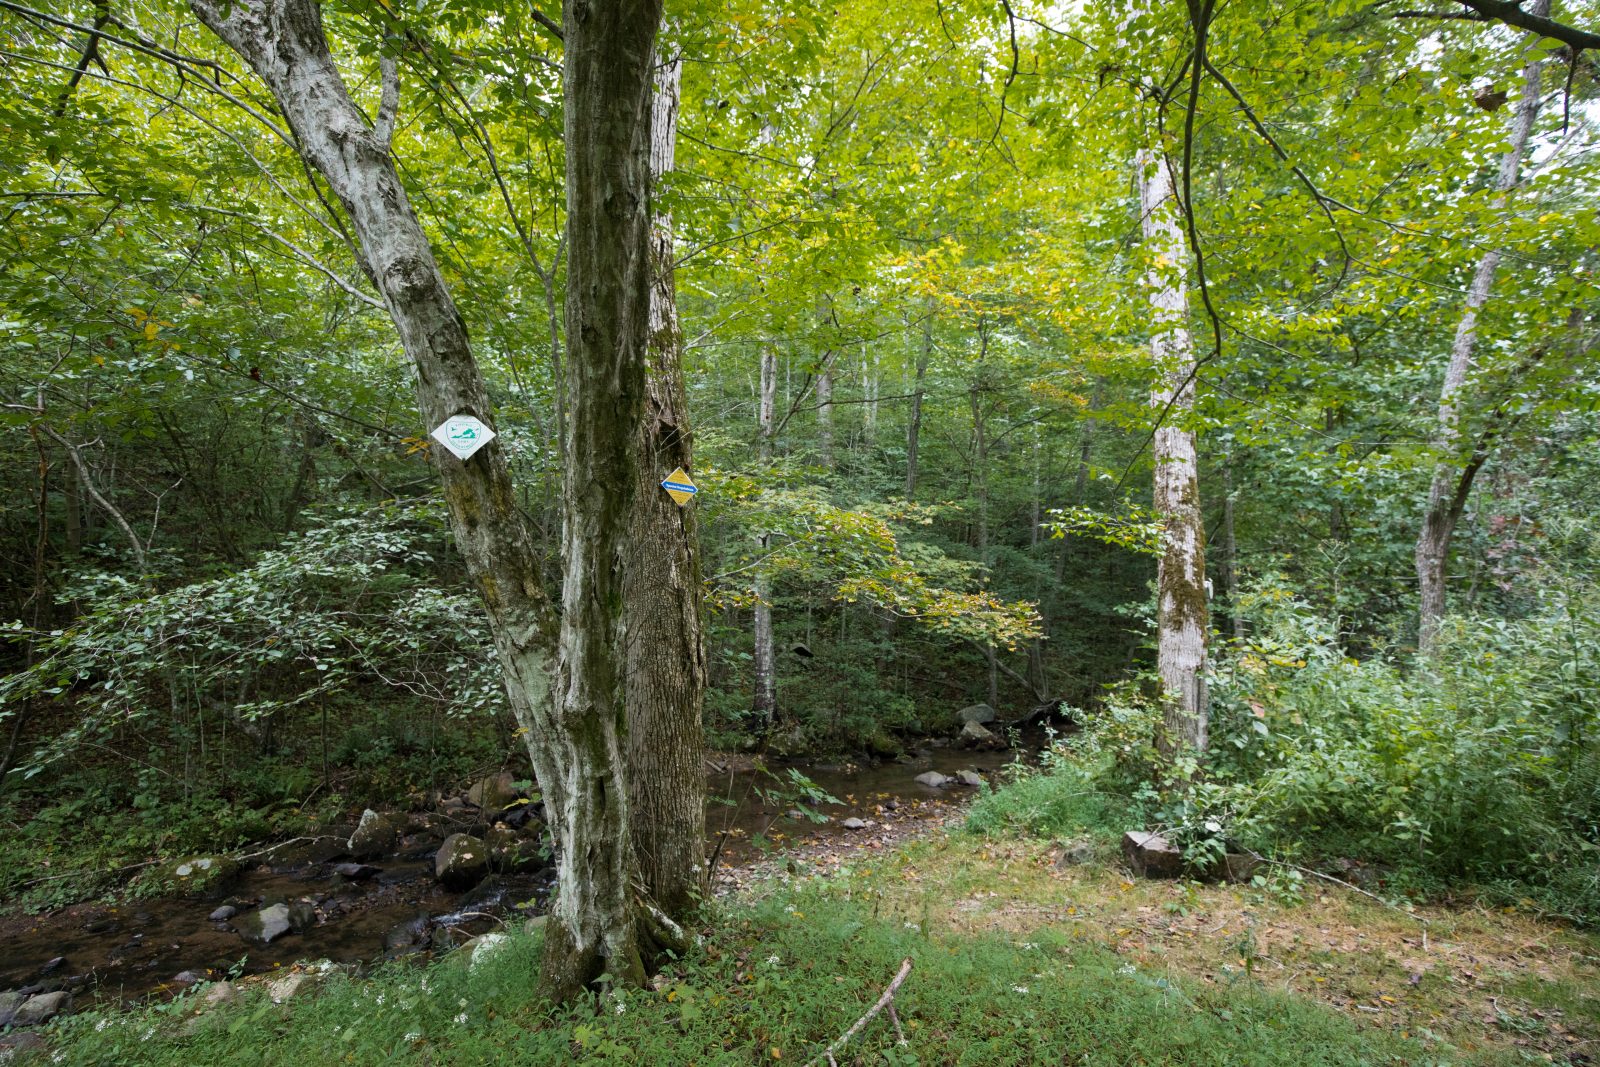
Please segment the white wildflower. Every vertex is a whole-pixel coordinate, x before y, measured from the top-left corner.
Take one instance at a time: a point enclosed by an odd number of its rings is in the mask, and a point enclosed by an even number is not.
[[[781,962],[778,955],[774,954],[767,957],[766,961],[768,965],[775,966]]]
[[[454,1020],[457,1025],[465,1025],[467,1022],[469,1017],[467,1012],[462,1012],[455,1016]]]
[[[1025,995],[1029,993],[1029,987],[1022,985],[1014,985],[1012,988],[1013,992],[1018,994]]]
[[[418,1032],[414,1031],[410,1031],[405,1034],[402,1039],[403,1043],[408,1044],[413,1043],[420,1040],[422,1035]]]

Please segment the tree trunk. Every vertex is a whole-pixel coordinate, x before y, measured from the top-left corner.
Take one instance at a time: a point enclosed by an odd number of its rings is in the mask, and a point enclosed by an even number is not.
[[[628,770],[633,841],[646,891],[669,917],[681,922],[692,914],[705,884],[705,801],[704,746],[701,716],[706,679],[706,658],[701,621],[701,575],[694,503],[679,508],[658,483],[678,466],[692,473],[692,438],[681,358],[682,342],[675,302],[672,219],[657,212],[653,231],[648,366],[645,382],[645,410],[638,432],[639,480],[624,578],[627,629]],[[650,162],[653,180],[673,169],[682,57],[675,52],[658,66],[652,106]]]
[[[776,674],[771,607],[771,586],[763,563],[758,563],[755,574],[753,619],[754,691],[752,705],[759,729],[764,733],[772,727],[776,714]],[[776,411],[777,362],[775,350],[769,346],[762,351],[760,379],[759,424],[759,456],[764,463],[773,460]],[[769,552],[770,535],[764,533],[759,536],[759,552],[763,557]]]
[[[1208,627],[1203,520],[1200,507],[1195,436],[1184,424],[1194,404],[1194,352],[1187,321],[1187,300],[1182,265],[1187,256],[1170,163],[1161,151],[1141,150],[1136,161],[1145,236],[1153,263],[1148,278],[1153,331],[1150,348],[1158,382],[1150,400],[1157,417],[1167,412],[1153,440],[1154,481],[1153,507],[1163,526],[1162,551],[1158,569],[1157,645],[1164,706],[1158,749],[1169,762],[1186,755],[1202,759],[1207,749],[1208,712],[1205,679]]]
[[[833,374],[831,357],[825,354],[823,365],[818,373],[815,385],[817,406],[818,448],[821,465],[830,470],[834,467],[833,404]]]
[[[930,299],[923,319],[922,344],[915,366],[915,379],[912,392],[907,435],[906,498],[908,502],[915,500],[918,476],[918,453],[926,375],[932,351],[933,307]]]
[[[1470,488],[1470,478],[1464,487],[1459,484],[1465,469],[1456,456],[1461,438],[1459,396],[1473,363],[1479,313],[1487,302],[1502,254],[1498,248],[1489,248],[1477,263],[1454,339],[1441,390],[1433,449],[1441,456],[1435,467],[1414,552],[1415,569],[1419,586],[1419,654],[1428,654],[1446,609],[1446,570],[1452,537]],[[1499,206],[1504,207],[1520,179],[1520,170],[1541,102],[1542,59],[1531,59],[1524,68],[1524,90],[1511,117],[1511,146],[1503,157],[1497,184]],[[1543,16],[1549,12],[1549,0],[1535,0],[1528,12]]]
[[[623,723],[617,650],[619,537],[635,484],[634,428],[642,389],[648,282],[648,172],[645,162],[650,57],[660,7],[643,0],[568,11],[565,30],[569,256],[568,337],[575,342],[566,377],[574,399],[565,499],[566,582],[560,623],[540,587],[537,555],[497,439],[464,462],[435,452],[456,544],[481,594],[512,706],[525,737],[557,843],[559,888],[546,941],[543,974],[546,991],[557,1000],[569,999],[606,972],[622,982],[642,980],[620,737]],[[373,125],[354,104],[329,50],[316,0],[190,0],[199,18],[247,61],[266,84],[312,166],[323,175],[351,219],[368,272],[388,309],[417,375],[419,405],[425,431],[460,413],[494,421],[465,328],[388,151],[399,87],[387,61],[383,104]],[[559,687],[552,690],[551,649],[559,643],[560,658]]]
[[[876,445],[880,383],[880,366],[879,355],[876,350],[863,348],[863,388],[865,403],[863,408],[862,439],[865,446],[870,450]]]

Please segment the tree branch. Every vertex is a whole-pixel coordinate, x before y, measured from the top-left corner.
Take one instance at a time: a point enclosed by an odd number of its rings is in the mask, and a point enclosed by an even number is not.
[[[379,109],[373,127],[373,133],[386,153],[391,147],[399,105],[400,85],[397,63],[393,57],[385,55],[379,58],[382,85]]]

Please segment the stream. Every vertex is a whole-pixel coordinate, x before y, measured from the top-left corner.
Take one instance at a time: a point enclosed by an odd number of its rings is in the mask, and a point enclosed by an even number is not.
[[[298,840],[247,858],[239,874],[211,892],[117,905],[85,904],[38,916],[12,916],[0,922],[0,990],[72,993],[79,1005],[96,1000],[130,1001],[175,993],[194,981],[268,972],[302,960],[324,959],[358,967],[416,952],[441,952],[500,925],[510,913],[541,913],[553,887],[554,869],[490,875],[472,889],[453,892],[434,879],[434,857],[444,833],[471,829],[477,814],[448,811],[428,828],[403,836],[393,853],[361,865],[347,863],[346,828],[319,838]],[[921,819],[963,802],[977,791],[954,783],[938,789],[916,782],[916,775],[932,770],[949,776],[966,769],[989,778],[1016,753],[967,751],[935,744],[899,761],[777,764],[771,775],[758,775],[744,759],[708,763],[708,834],[718,870],[726,876],[775,848],[826,847],[828,839],[854,833],[844,822]],[[771,794],[792,765],[840,802],[813,805],[828,821],[819,824],[797,817],[794,800]],[[259,908],[282,901],[296,908],[296,930],[264,944],[244,937],[239,929]]]

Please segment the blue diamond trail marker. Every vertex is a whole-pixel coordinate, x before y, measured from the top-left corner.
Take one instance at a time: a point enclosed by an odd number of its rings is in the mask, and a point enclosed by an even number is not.
[[[686,471],[678,466],[661,484],[678,506],[682,507],[699,492],[699,488],[695,485]]]
[[[465,461],[495,437],[496,433],[473,415],[457,415],[451,417],[433,430],[430,435],[460,460]]]

